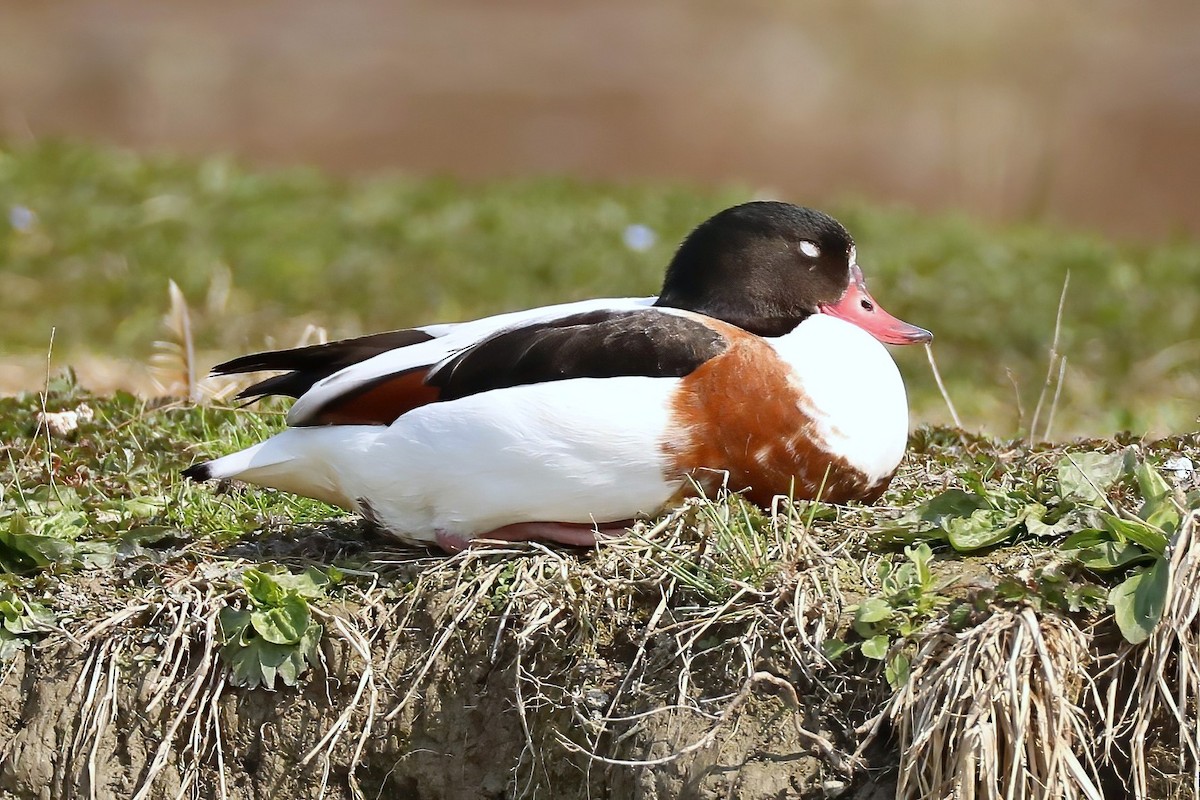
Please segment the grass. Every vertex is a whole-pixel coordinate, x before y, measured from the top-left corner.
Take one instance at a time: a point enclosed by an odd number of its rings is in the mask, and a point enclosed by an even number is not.
[[[32,365],[23,388],[35,388],[53,328],[56,364],[99,353],[143,365],[150,359],[173,278],[189,301],[201,366],[251,349],[295,342],[310,323],[336,337],[588,297],[653,294],[675,245],[691,227],[718,209],[755,196],[753,187],[618,186],[547,179],[470,184],[448,180],[387,177],[341,181],[310,170],[251,171],[221,156],[197,162],[51,142],[0,148],[0,209],[11,219],[0,227],[0,259],[4,273],[0,348]],[[1043,386],[1061,289],[1071,273],[1058,348],[1068,361],[1053,433],[1106,435],[1118,430],[1174,432],[1193,428],[1200,385],[1199,294],[1182,291],[1200,258],[1200,244],[1190,240],[1120,244],[1098,236],[1028,224],[996,229],[959,216],[928,217],[848,200],[826,207],[852,230],[875,294],[891,312],[935,330],[937,360],[966,427],[1005,436],[1028,431]],[[922,353],[896,348],[910,391],[915,421],[950,422]],[[632,224],[647,225],[657,236],[647,250],[633,250],[623,240]]]

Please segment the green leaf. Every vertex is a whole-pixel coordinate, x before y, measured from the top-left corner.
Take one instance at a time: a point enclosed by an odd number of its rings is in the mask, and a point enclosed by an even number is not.
[[[970,604],[964,602],[957,605],[948,612],[947,620],[952,629],[959,631],[963,630],[970,622],[973,610]]]
[[[1065,551],[1081,549],[1114,541],[1112,532],[1091,528],[1086,528],[1074,532],[1061,543],[1060,548]]]
[[[1064,501],[1078,502],[1096,507],[1103,507],[1106,503],[1108,491],[1126,469],[1128,453],[1132,452],[1127,449],[1113,454],[1090,452],[1069,453],[1058,462],[1059,495]]]
[[[901,563],[893,569],[892,565],[887,562],[883,562],[879,571],[879,576],[881,580],[881,588],[883,596],[890,597],[904,593],[913,582],[914,568],[911,563]],[[884,564],[887,564],[887,570],[883,569]]]
[[[289,594],[297,593],[305,598],[316,598],[324,595],[326,587],[332,583],[331,577],[317,567],[309,567],[301,574],[293,574],[283,567],[270,564],[266,564],[259,567],[245,570],[243,574],[243,584],[255,605],[275,607],[281,605]]]
[[[1052,523],[1045,522],[1045,517],[1049,510],[1043,504],[1029,504],[1023,511],[1023,520],[1028,531],[1032,535],[1043,538],[1053,538],[1069,531],[1081,524],[1076,513],[1066,513],[1056,521]]]
[[[883,660],[886,656],[889,645],[889,637],[883,634],[879,634],[864,641],[861,646],[861,652],[865,657],[877,660]]]
[[[934,497],[901,517],[892,525],[880,532],[884,541],[915,541],[921,539],[930,539],[941,540],[946,538],[945,527],[947,520],[970,516],[974,511],[991,507],[984,497],[958,489],[950,489]]]
[[[54,627],[56,618],[54,612],[37,602],[27,601],[25,604],[25,614],[28,621],[27,625],[35,626],[39,630],[47,630]]]
[[[317,663],[318,655],[318,646],[323,633],[323,628],[320,623],[312,622],[304,634],[298,646],[298,650],[303,657],[311,664]]]
[[[307,598],[315,598],[323,596],[326,588],[331,582],[331,578],[318,568],[309,566],[303,573],[296,575],[286,572],[276,574],[272,577],[280,586],[297,592]]]
[[[1135,478],[1144,503],[1138,515],[1150,525],[1160,529],[1169,535],[1177,529],[1181,520],[1181,515],[1174,501],[1172,488],[1158,470],[1143,461],[1134,471]]]
[[[35,533],[26,517],[19,512],[9,516],[6,528],[0,530],[0,570],[8,572],[26,572],[46,567],[57,562],[69,560],[75,550],[73,542],[55,537]]]
[[[917,512],[920,519],[939,527],[944,527],[947,520],[955,518],[967,517],[977,510],[991,508],[985,497],[958,489],[950,489],[936,496],[918,508]]]
[[[52,629],[55,617],[51,611],[39,603],[25,601],[12,592],[0,593],[0,614],[3,618],[3,628],[14,635],[34,634]]]
[[[233,674],[232,683],[239,686],[243,686],[252,688],[263,684],[265,680],[257,649],[248,645],[246,646],[232,646],[222,649],[222,654],[230,666]]]
[[[269,608],[257,608],[251,611],[251,620],[255,631],[268,642],[281,645],[288,645],[298,643],[312,621],[311,614],[307,601],[295,592],[287,594],[279,605]]]
[[[274,688],[275,678],[281,667],[287,664],[294,658],[298,658],[299,654],[296,648],[260,640],[257,640],[247,649],[257,657],[259,669],[261,673],[263,685],[270,689]],[[299,674],[299,670],[288,670],[285,666],[285,673],[291,674],[294,683],[295,677]]]
[[[947,520],[946,527],[951,545],[959,552],[969,552],[993,546],[1009,538],[1023,521],[1020,516],[1015,516],[1009,511],[998,509],[981,509],[972,513],[970,517]]]
[[[276,581],[274,576],[261,569],[248,568],[244,572],[242,578],[243,586],[254,604],[261,606],[274,607],[282,605],[286,596],[284,588]]]
[[[845,653],[853,648],[853,645],[847,643],[839,639],[824,639],[821,646],[823,655],[830,661],[836,661],[842,657]]]
[[[245,636],[247,629],[251,624],[251,611],[226,606],[219,611],[218,619],[220,626],[223,645],[231,645],[244,641],[249,638]]]
[[[0,662],[6,662],[22,651],[31,644],[31,640],[27,638],[11,633],[4,628],[0,628]]]
[[[933,580],[929,564],[932,559],[932,550],[925,542],[915,547],[906,547],[904,552],[915,568],[917,588],[924,589],[932,586]]]
[[[53,629],[55,618],[53,612],[39,603],[22,599],[17,593],[10,591],[0,592],[0,661],[7,660],[36,639],[38,634]]]
[[[858,605],[855,615],[856,622],[872,624],[887,620],[893,613],[892,607],[882,598],[870,598]]]
[[[1064,592],[1064,599],[1068,604],[1068,612],[1075,613],[1082,611],[1099,611],[1107,604],[1107,593],[1103,587],[1090,583],[1071,583]]]
[[[81,567],[96,569],[110,568],[116,561],[117,547],[116,543],[105,541],[82,541],[75,544],[74,559]]]
[[[1134,645],[1145,641],[1161,617],[1165,605],[1170,573],[1168,562],[1160,558],[1152,566],[1139,570],[1109,592],[1108,600],[1114,611],[1116,621],[1125,639]]]
[[[282,679],[285,685],[290,686],[294,686],[298,683],[299,676],[304,669],[305,665],[302,659],[298,657],[298,653],[288,653],[288,657],[278,664],[275,668],[275,674]]]
[[[1167,536],[1160,530],[1151,526],[1140,520],[1125,519],[1106,513],[1101,513],[1101,519],[1105,529],[1109,531],[1120,541],[1131,540],[1153,554],[1160,556],[1165,552],[1168,542]]]
[[[277,678],[282,679],[285,685],[295,686],[309,665],[316,663],[318,644],[323,631],[319,624],[313,622],[304,632],[297,644],[276,644],[254,635],[248,640],[236,634],[222,647],[221,655],[231,667],[234,685],[250,687],[262,686],[274,690]],[[230,626],[236,627],[236,621]]]
[[[1077,549],[1074,553],[1075,560],[1086,568],[1100,572],[1110,571],[1123,568],[1142,560],[1156,558],[1139,545],[1131,541],[1117,542],[1112,540]]]
[[[1120,531],[1114,530],[1086,529],[1075,532],[1062,543],[1061,550],[1072,557],[1079,563],[1089,569],[1097,571],[1108,571],[1126,567],[1139,561],[1154,558],[1155,554],[1126,535],[1123,531],[1131,531],[1134,535],[1144,537],[1148,534],[1133,522],[1130,527],[1121,527]],[[1121,526],[1123,521],[1113,516],[1114,526]]]
[[[1142,462],[1134,469],[1134,477],[1141,495],[1145,501],[1171,495],[1171,486],[1157,469],[1147,462]]]
[[[909,682],[911,662],[907,654],[903,653],[897,653],[888,663],[885,669],[885,677],[892,688],[897,689]]]
[[[78,538],[88,527],[88,519],[83,512],[72,509],[63,509],[54,513],[31,516],[28,521],[33,533],[63,541],[70,542]]]
[[[114,509],[134,517],[143,518],[153,517],[169,506],[170,498],[160,495],[128,498],[119,503]]]
[[[182,531],[175,527],[162,525],[142,525],[122,532],[119,537],[121,541],[133,545],[150,545],[159,543],[165,540],[174,538],[183,539],[187,538]]]

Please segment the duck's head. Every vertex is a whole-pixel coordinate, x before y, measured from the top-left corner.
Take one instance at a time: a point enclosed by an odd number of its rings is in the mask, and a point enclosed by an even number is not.
[[[690,310],[726,321],[761,336],[785,335],[810,316],[821,312],[853,323],[887,344],[908,344],[932,341],[931,332],[897,319],[879,306],[867,291],[852,237],[838,221],[819,211],[776,201],[755,201],[724,210],[702,223],[683,241],[668,268],[658,305]]]

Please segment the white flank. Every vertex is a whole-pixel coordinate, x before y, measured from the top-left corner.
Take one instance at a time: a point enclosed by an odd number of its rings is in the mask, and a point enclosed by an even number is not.
[[[470,536],[522,521],[610,522],[659,511],[680,485],[663,479],[666,463],[658,443],[668,424],[668,404],[678,378],[623,377],[565,380],[491,391],[449,402],[429,404],[402,415],[392,426],[337,426],[288,429],[264,443],[212,463],[213,477],[230,477],[313,497],[365,514],[405,542],[431,543],[439,530]]]
[[[804,321],[792,332],[777,339],[766,339],[792,367],[794,384],[812,403],[805,410],[816,422],[818,435],[829,451],[844,458],[873,483],[891,474],[899,464],[906,448],[908,432],[908,409],[905,389],[898,368],[885,346],[864,330],[848,322],[823,314],[815,314]]]
[[[527,324],[579,313],[601,310],[638,310],[652,306],[657,297],[643,298],[611,298],[587,300],[507,313],[455,324],[425,326],[425,330],[438,338],[389,351],[344,369],[318,382],[293,405],[288,414],[288,425],[303,425],[309,422],[332,400],[375,379],[426,365],[433,365],[497,332]]]

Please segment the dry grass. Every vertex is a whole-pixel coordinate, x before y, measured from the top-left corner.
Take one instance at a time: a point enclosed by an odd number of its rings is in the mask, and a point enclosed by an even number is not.
[[[186,299],[174,280],[169,280],[168,285],[170,307],[163,320],[163,325],[168,337],[154,342],[150,371],[154,378],[159,394],[186,399],[196,403],[202,398],[196,376],[196,363],[190,311]]]
[[[1153,798],[1156,788],[1152,779],[1150,749],[1152,744],[1161,744],[1173,751],[1175,772],[1190,775],[1190,797],[1200,796],[1200,575],[1200,511],[1188,515],[1170,544],[1169,556],[1170,580],[1163,616],[1147,640],[1139,646],[1123,646],[1105,673],[1108,679],[1105,691],[1096,695],[1096,703],[1103,720],[1102,747],[1105,760],[1128,766],[1128,790],[1137,798]],[[1163,731],[1173,727],[1178,733],[1173,737]]]
[[[72,637],[84,648],[83,663],[75,689],[79,709],[70,754],[80,773],[73,783],[93,799],[99,795],[98,758],[105,737],[115,735],[111,727],[118,715],[122,681],[129,679],[125,664],[139,662],[136,700],[139,714],[161,726],[161,737],[152,759],[138,777],[133,800],[142,800],[155,794],[157,780],[171,763],[179,773],[179,797],[194,795],[203,781],[205,767],[211,765],[217,780],[214,796],[228,798],[221,704],[231,688],[229,670],[219,655],[221,648],[219,615],[237,593],[229,579],[236,566],[211,564],[195,572],[188,570],[118,610],[94,619]],[[361,618],[345,618],[313,609],[328,634],[345,643],[360,662],[359,675],[351,698],[330,726],[299,763],[300,768],[318,761],[322,767],[321,795],[329,780],[330,758],[341,739],[349,733],[355,743],[348,761],[350,788],[354,797],[363,797],[354,776],[375,719],[378,702],[370,643],[360,628]],[[327,669],[325,678],[340,681],[351,676],[330,676]]]
[[[173,760],[181,775],[181,790],[198,782],[202,765],[213,758],[220,776],[219,797],[229,796],[224,781],[223,747],[217,708],[227,684],[227,672],[218,656],[220,644],[217,617],[228,596],[220,584],[183,575],[165,584],[160,590],[107,615],[83,630],[77,638],[85,646],[84,663],[76,688],[80,701],[79,717],[71,750],[75,762],[86,766],[89,797],[97,797],[97,752],[117,714],[120,665],[133,655],[144,652],[147,640],[153,641],[153,659],[138,694],[147,716],[163,708],[164,732],[152,760],[139,779],[135,800],[146,798],[163,769]]]
[[[1040,616],[1029,608],[997,610],[981,624],[956,635],[944,624],[930,629],[912,665],[911,680],[897,691],[881,715],[892,722],[899,742],[900,764],[897,800],[951,798],[1007,798],[1011,800],[1062,798],[1102,798],[1090,752],[1093,744],[1090,724],[1077,702],[1087,676],[1089,638],[1070,621],[1053,615]]]
[[[490,612],[496,625],[487,660],[512,658],[512,696],[526,742],[516,785],[531,787],[557,752],[567,751],[601,765],[655,766],[682,759],[714,746],[756,689],[767,685],[793,709],[793,727],[800,740],[848,775],[853,761],[823,734],[806,730],[800,722],[803,707],[795,686],[784,675],[793,668],[826,701],[837,692],[822,683],[831,666],[821,652],[821,642],[837,627],[842,605],[838,590],[837,559],[800,531],[805,521],[792,510],[769,517],[753,537],[741,528],[736,504],[695,500],[652,526],[641,524],[626,537],[606,545],[587,560],[535,543],[468,550],[452,558],[424,562],[410,601],[383,609],[374,624],[385,642],[377,671],[392,675],[391,661],[410,643],[414,615],[436,607],[435,634],[425,655],[411,664],[397,683],[406,688],[382,720],[394,723],[423,695],[428,677],[464,636],[477,636],[479,614]],[[654,719],[683,715],[709,721],[706,732],[663,757],[631,760],[614,755]],[[698,602],[697,591],[711,584],[705,570],[710,564],[740,560],[750,569],[759,562],[780,568],[765,585],[739,582],[718,603]],[[619,620],[636,646],[633,654],[599,691],[591,671],[614,632],[601,620]],[[787,661],[772,672],[757,665],[769,642],[782,642]],[[731,690],[707,696],[713,685],[711,662],[716,639],[728,670],[714,682]],[[569,725],[537,730],[537,720],[570,719]]]

